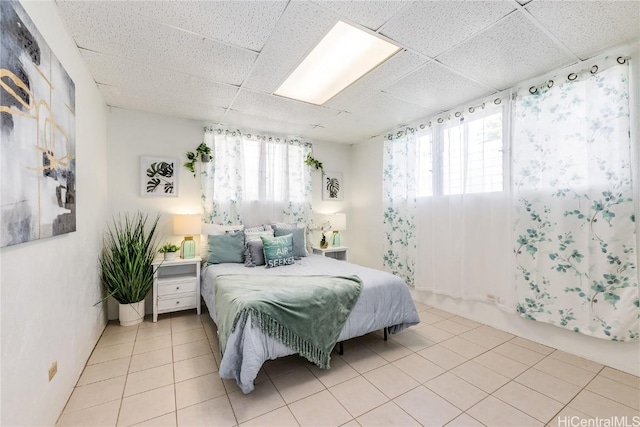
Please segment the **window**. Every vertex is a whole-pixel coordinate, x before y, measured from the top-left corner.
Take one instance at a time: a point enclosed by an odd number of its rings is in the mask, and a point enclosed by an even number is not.
[[[503,191],[503,112],[499,110],[483,115],[471,115],[469,119],[462,119],[458,122],[437,125],[428,133],[421,136],[417,143],[417,184],[419,197],[427,197],[435,195],[450,195],[493,192]]]

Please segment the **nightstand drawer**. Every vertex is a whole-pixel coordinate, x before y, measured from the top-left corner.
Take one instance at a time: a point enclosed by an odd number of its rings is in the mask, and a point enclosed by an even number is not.
[[[193,292],[197,290],[197,282],[195,278],[186,278],[188,279],[177,280],[173,280],[169,282],[159,283],[158,288],[158,296],[165,297],[169,295],[186,293]]]
[[[168,310],[178,310],[184,308],[192,308],[196,306],[197,298],[197,294],[191,294],[189,295],[185,295],[174,298],[158,299],[158,311],[162,312]]]

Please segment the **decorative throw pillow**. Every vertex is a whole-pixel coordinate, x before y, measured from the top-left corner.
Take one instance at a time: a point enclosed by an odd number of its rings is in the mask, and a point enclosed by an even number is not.
[[[244,260],[244,235],[243,231],[237,231],[219,235],[212,235],[208,236],[208,249],[207,262],[211,264],[228,263],[242,263]]]
[[[246,242],[245,247],[245,267],[252,267],[265,265],[264,248],[262,240],[259,240]]]
[[[269,230],[251,231],[245,230],[245,243],[251,241],[260,241],[261,236],[262,237],[274,237],[274,233],[273,230]]]
[[[292,254],[293,250],[292,241],[292,234],[278,237],[261,237],[262,243],[263,241],[265,262],[266,268],[271,268],[286,265],[294,264],[294,258]]]
[[[295,224],[293,225],[274,225],[274,234],[276,237],[283,236],[288,234],[292,234],[293,242],[293,256],[297,258],[303,257],[307,256],[305,245],[305,228],[300,228]]]
[[[244,225],[241,224],[237,225],[223,225],[208,223],[203,223],[201,229],[201,235],[200,239],[201,249],[201,255],[203,259],[206,259],[208,255],[208,235],[219,235],[224,234],[230,232],[242,230],[244,229]]]

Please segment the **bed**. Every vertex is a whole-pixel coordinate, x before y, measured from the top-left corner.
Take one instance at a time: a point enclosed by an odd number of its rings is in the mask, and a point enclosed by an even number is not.
[[[339,335],[338,342],[361,336],[373,331],[386,329],[393,334],[420,322],[419,318],[408,288],[403,280],[392,274],[319,255],[309,255],[291,265],[267,269],[263,267],[247,268],[243,264],[235,263],[212,264],[204,268],[201,277],[201,293],[214,322],[218,324],[215,301],[217,279],[222,276],[233,275],[316,276],[321,275],[344,276],[358,276],[362,282],[361,292]],[[254,388],[254,381],[260,369],[265,361],[294,354],[295,351],[269,336],[253,325],[250,317],[242,327],[238,327],[229,335],[219,369],[220,378],[235,379],[243,393],[250,393]]]

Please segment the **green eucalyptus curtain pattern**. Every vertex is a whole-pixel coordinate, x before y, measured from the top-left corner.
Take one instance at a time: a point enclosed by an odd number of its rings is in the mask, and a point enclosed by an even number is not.
[[[203,164],[201,174],[203,221],[207,223],[226,225],[241,224],[241,208],[243,204],[244,184],[243,186],[244,154],[241,131],[233,130],[205,128],[205,143],[212,148],[212,160],[208,163]]]
[[[633,196],[638,194],[637,184],[632,182],[632,162],[629,120],[629,98],[628,65],[619,65],[555,85],[551,84],[517,95],[514,104],[513,165],[514,237],[517,296],[517,312],[525,318],[549,323],[591,336],[620,341],[637,341],[639,334],[639,308],[635,212]]]
[[[416,203],[417,189],[416,184],[417,162],[417,135],[414,129],[408,129],[393,136],[385,138],[384,145],[383,168],[383,206],[385,242],[386,246],[383,258],[384,267],[389,271],[403,278],[408,285],[412,286],[414,282],[416,246]]]
[[[205,130],[205,143],[212,148],[212,161],[203,165],[202,174],[202,204],[205,222],[226,225],[241,224],[256,225],[274,221],[309,223],[312,217],[312,200],[311,171],[305,164],[305,159],[311,151],[311,144],[283,138],[244,133],[239,130],[208,127]]]

